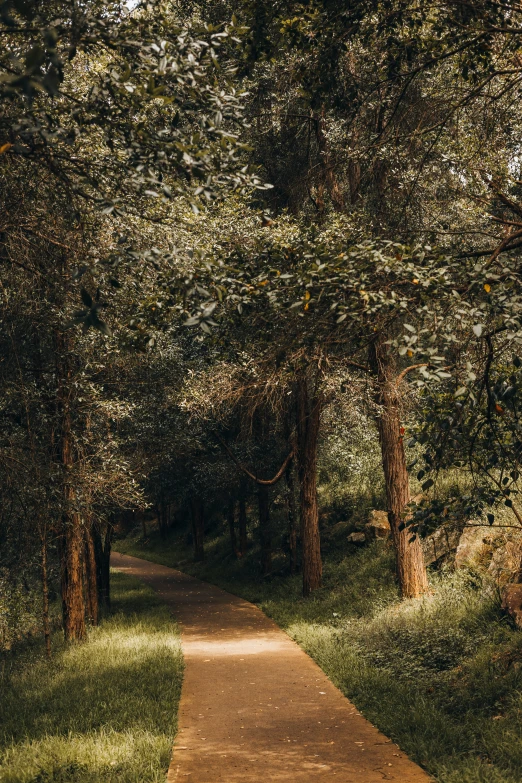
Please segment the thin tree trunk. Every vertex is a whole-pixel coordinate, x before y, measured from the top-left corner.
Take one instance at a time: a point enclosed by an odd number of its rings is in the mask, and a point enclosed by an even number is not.
[[[239,548],[240,556],[243,557],[246,555],[248,546],[247,529],[246,495],[246,481],[242,478],[241,480],[239,494],[239,513],[238,517],[239,535]]]
[[[109,522],[106,529],[103,550],[102,573],[102,600],[103,604],[108,611],[111,607],[110,569],[110,560],[112,545],[113,531],[114,533],[113,525]]]
[[[258,499],[259,521],[259,526],[261,550],[261,568],[263,576],[271,572],[272,565],[272,550],[271,535],[270,516],[269,493],[269,488],[264,485],[258,485]]]
[[[317,454],[322,398],[317,392],[310,398],[307,379],[304,373],[298,381],[297,390],[297,462],[300,487],[300,510],[302,551],[303,593],[305,597],[321,586],[322,570],[317,493]]]
[[[236,531],[235,524],[235,499],[231,494],[227,507],[227,519],[230,535],[230,539],[232,552],[235,557],[238,557],[238,552]]]
[[[290,557],[290,573],[295,574],[297,570],[297,518],[295,496],[294,467],[292,460],[285,473],[286,489],[286,501],[288,528],[289,553]]]
[[[165,540],[167,536],[167,511],[165,502],[160,502],[156,507],[158,526],[160,534],[161,539]]]
[[[395,367],[388,348],[383,341],[375,341],[370,348],[369,362],[375,376],[375,400],[379,411],[377,419],[381,446],[382,461],[386,487],[388,516],[396,554],[397,572],[401,595],[405,598],[418,597],[429,589],[421,543],[418,537],[411,541],[412,535],[408,528],[400,529],[403,522],[405,510],[411,499],[408,473],[401,429],[400,410],[400,393],[395,380]]]
[[[99,619],[98,588],[98,583],[96,559],[92,530],[93,526],[92,523],[85,525],[85,562],[86,584],[86,601],[87,617],[91,624],[95,626],[98,625]]]
[[[96,568],[98,595],[98,607],[106,610],[110,610],[111,601],[110,590],[110,558],[112,543],[113,525],[108,521],[104,535],[95,524],[92,528],[92,535],[94,548]]]
[[[49,612],[49,597],[48,574],[48,558],[47,535],[46,527],[44,527],[42,538],[42,560],[41,564],[42,572],[42,616],[45,645],[46,654],[47,658],[51,658],[51,632]]]
[[[72,383],[72,372],[69,354],[71,350],[71,342],[69,337],[57,331],[56,335],[57,361],[58,401],[62,418],[61,441],[61,459],[63,474],[63,531],[61,551],[61,572],[63,620],[64,633],[66,641],[80,641],[86,636],[85,611],[83,587],[83,532],[80,514],[75,508],[75,496],[72,473],[74,465],[74,452],[71,415]]]
[[[191,501],[192,519],[192,531],[194,554],[194,558],[196,561],[200,561],[204,559],[204,528],[203,509],[201,501],[198,499],[193,497]]]
[[[344,208],[344,200],[342,192],[337,181],[335,165],[331,157],[327,134],[325,110],[323,105],[320,115],[316,117],[316,137],[321,160],[320,177],[317,190],[317,207],[319,212],[323,213],[325,209],[325,191],[327,191],[330,197],[335,210],[341,212]]]
[[[247,484],[246,477],[242,476],[239,483],[239,512],[238,516],[239,536],[239,553],[241,557],[245,557],[248,549],[247,515],[246,510]]]

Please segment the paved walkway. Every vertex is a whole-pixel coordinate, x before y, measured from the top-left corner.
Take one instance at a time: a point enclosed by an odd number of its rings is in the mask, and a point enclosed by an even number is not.
[[[330,681],[318,666],[282,631],[254,605],[175,570],[132,557],[114,553],[111,560],[112,567],[137,577],[155,589],[171,608],[182,629],[182,643],[186,666],[179,712],[179,728],[167,781],[171,783],[324,783],[334,778],[341,783],[379,783],[384,780],[399,783],[428,783],[431,778],[367,721]]]

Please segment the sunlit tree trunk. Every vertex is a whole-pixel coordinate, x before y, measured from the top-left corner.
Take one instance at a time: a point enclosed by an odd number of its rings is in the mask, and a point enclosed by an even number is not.
[[[317,454],[322,398],[320,393],[309,394],[307,377],[304,373],[298,380],[296,397],[297,425],[297,464],[300,489],[300,512],[302,551],[303,595],[308,596],[310,592],[320,587],[322,578],[322,567],[317,496]]]
[[[374,393],[377,410],[377,421],[381,446],[382,461],[386,490],[388,516],[396,554],[397,572],[399,584],[402,596],[407,598],[420,596],[428,590],[428,583],[421,543],[417,536],[413,541],[411,531],[407,528],[401,528],[406,508],[410,501],[409,479],[401,429],[400,408],[400,394],[396,381],[395,365],[388,346],[382,341],[375,341],[370,348],[369,362],[375,377]]]
[[[83,574],[83,539],[81,518],[78,512],[72,511],[63,515],[63,524],[64,528],[61,563],[62,602],[64,634],[67,641],[80,641],[86,637]],[[66,488],[65,497],[66,503],[71,503],[70,491]]]

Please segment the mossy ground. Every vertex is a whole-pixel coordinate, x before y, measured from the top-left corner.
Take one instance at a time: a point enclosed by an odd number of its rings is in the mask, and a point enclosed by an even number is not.
[[[520,783],[522,779],[522,632],[515,630],[501,611],[498,592],[477,573],[445,571],[432,575],[433,593],[422,600],[399,602],[394,576],[393,555],[388,545],[379,542],[359,550],[345,543],[345,532],[325,544],[324,587],[305,601],[300,594],[300,577],[277,572],[284,561],[275,559],[276,574],[267,579],[260,578],[256,548],[242,562],[232,559],[226,535],[219,533],[206,541],[206,561],[193,564],[185,536],[173,534],[163,542],[154,532],[146,542],[131,535],[117,543],[118,550],[178,568],[255,602],[297,641],[356,705],[374,723],[442,783]]]
[[[45,659],[42,649],[33,644],[17,654],[0,682],[0,782],[5,783],[153,783],[164,781],[176,728],[176,716],[181,687],[183,667],[179,633],[169,611],[153,591],[136,580],[120,574],[112,574],[113,612],[96,628],[91,630],[85,644],[66,647],[58,634],[53,638],[54,653],[51,662]]]

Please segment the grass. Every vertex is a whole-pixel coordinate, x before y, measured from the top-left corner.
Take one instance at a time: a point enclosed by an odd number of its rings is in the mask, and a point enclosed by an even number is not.
[[[43,652],[33,645],[15,658],[14,667],[0,682],[0,783],[137,783],[163,783],[170,759],[183,671],[179,633],[168,611],[151,589],[134,579],[120,574],[113,574],[113,612],[99,627],[91,630],[87,642],[67,648],[57,634],[53,640],[55,649],[53,658],[49,663],[43,656]]]
[[[255,549],[243,562],[231,559],[226,535],[217,533],[206,542],[206,561],[193,564],[185,537],[173,535],[164,543],[153,533],[147,543],[131,535],[118,543],[117,550],[176,567],[255,602],[297,641],[365,715],[441,783],[520,783],[522,779],[522,633],[513,628],[501,611],[498,592],[480,573],[444,571],[432,574],[433,593],[422,600],[399,602],[393,571],[393,556],[389,547],[381,542],[359,549],[346,543],[346,531],[325,541],[324,587],[305,601],[300,595],[300,578],[276,574],[269,579],[260,579]],[[283,561],[276,561],[276,573]]]

